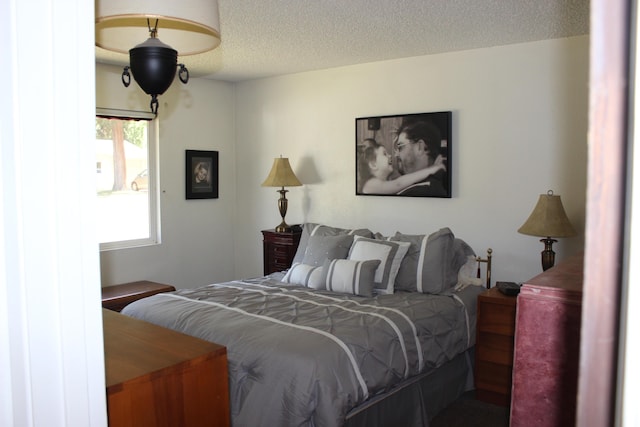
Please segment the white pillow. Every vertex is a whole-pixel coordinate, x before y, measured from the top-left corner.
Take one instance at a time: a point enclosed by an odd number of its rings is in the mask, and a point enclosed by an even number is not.
[[[478,263],[476,257],[470,254],[467,258],[467,262],[461,267],[458,273],[458,281],[454,289],[455,291],[459,291],[470,285],[483,286],[483,279],[476,277],[477,271],[477,267]]]
[[[327,290],[334,292],[345,293],[356,295],[371,297],[373,294],[374,278],[376,270],[380,264],[379,260],[354,261],[348,260],[336,259],[326,261],[323,270],[322,281]]]
[[[376,259],[381,262],[377,269],[374,280],[374,287],[379,293],[390,294],[394,293],[394,287],[395,279],[403,259],[410,245],[408,242],[396,242],[392,241],[371,239],[359,236],[355,236],[354,241],[351,247],[348,258],[350,260],[360,261]]]
[[[300,285],[315,289],[324,289],[324,285],[322,281],[322,273],[323,267],[303,264],[299,263],[294,263],[283,277],[282,282]]]

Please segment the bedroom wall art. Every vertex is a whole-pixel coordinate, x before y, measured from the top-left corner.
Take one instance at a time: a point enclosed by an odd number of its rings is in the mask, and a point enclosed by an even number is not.
[[[414,197],[428,197],[451,198],[451,169],[452,157],[451,124],[452,112],[437,112],[356,118],[356,195],[379,195]]]
[[[218,198],[218,173],[219,169],[218,164],[218,151],[186,150],[186,165],[185,169],[186,173],[185,179],[186,185],[186,199],[211,199]]]

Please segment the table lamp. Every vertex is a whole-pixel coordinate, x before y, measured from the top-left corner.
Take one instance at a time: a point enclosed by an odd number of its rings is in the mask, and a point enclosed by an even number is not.
[[[281,189],[276,191],[280,192],[280,197],[278,201],[278,206],[282,221],[275,229],[276,232],[286,232],[291,231],[291,227],[284,221],[288,206],[288,202],[286,196],[287,191],[284,187],[301,186],[302,184],[295,175],[291,168],[288,158],[283,158],[281,155],[280,158],[275,158],[269,174],[262,184],[263,187],[281,187]]]
[[[527,220],[517,231],[522,234],[543,237],[540,241],[544,243],[545,249],[541,252],[542,258],[542,267],[545,271],[554,266],[555,260],[555,253],[552,248],[553,243],[558,241],[552,237],[571,237],[577,234],[570,222],[565,212],[559,195],[554,195],[552,190],[548,190],[547,194],[541,194],[536,205]]]

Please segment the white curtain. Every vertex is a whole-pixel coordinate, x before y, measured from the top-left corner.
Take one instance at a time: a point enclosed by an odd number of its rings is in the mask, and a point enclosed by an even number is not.
[[[3,0],[0,4],[0,51],[3,57],[0,74],[0,239],[4,243],[0,247],[0,426],[106,426],[106,414],[99,273],[99,255],[94,222],[93,145],[85,142],[94,140],[95,86],[95,65],[93,39],[94,3],[84,0]]]

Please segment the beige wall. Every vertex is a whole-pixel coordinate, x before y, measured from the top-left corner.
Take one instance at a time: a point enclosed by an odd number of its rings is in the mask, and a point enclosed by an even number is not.
[[[481,254],[488,246],[494,249],[494,280],[523,281],[541,272],[540,256],[543,246],[535,237],[520,235],[515,231],[527,218],[539,195],[550,189],[561,196],[568,214],[581,236],[561,240],[554,246],[559,260],[582,249],[586,192],[588,36],[379,62],[250,81],[236,84],[193,78],[186,86],[176,82],[160,100],[160,145],[162,228],[162,245],[101,253],[102,286],[145,278],[187,287],[230,279],[256,276],[262,273],[261,231],[279,224],[276,189],[260,187],[275,156],[287,156],[304,187],[290,188],[288,223],[311,221],[346,227],[364,226],[382,233],[429,233],[447,225]],[[355,117],[452,110],[453,116],[453,199],[355,196]],[[184,197],[184,149],[220,150],[220,200],[185,201]],[[137,87],[123,88],[120,79],[121,68],[97,66],[97,106],[109,108],[148,109],[148,100]]]
[[[481,254],[488,246],[494,249],[494,279],[523,281],[541,272],[540,256],[543,246],[535,237],[520,235],[516,230],[526,220],[539,195],[550,189],[561,196],[569,217],[582,235],[584,227],[586,180],[588,41],[586,36],[373,63],[245,82],[237,86],[237,152],[238,220],[242,227],[236,227],[236,259],[246,260],[235,267],[238,278],[261,273],[260,230],[279,224],[275,189],[259,187],[275,156],[287,156],[304,186],[290,188],[288,223],[310,221],[345,227],[366,227],[382,233],[429,233],[447,225]],[[355,117],[440,111],[453,111],[453,199],[444,199],[355,196]],[[580,236],[559,241],[555,246],[559,259],[582,249],[584,238]]]

